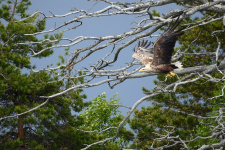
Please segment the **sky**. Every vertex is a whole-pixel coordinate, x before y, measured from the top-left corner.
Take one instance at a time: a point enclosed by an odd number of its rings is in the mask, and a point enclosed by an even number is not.
[[[66,32],[64,36],[73,39],[79,36],[100,36],[115,35],[123,33],[131,30],[134,25],[132,22],[137,20],[136,16],[129,16],[121,15],[119,16],[113,16],[98,18],[88,18],[83,20],[83,25],[77,30],[71,30]],[[156,79],[156,76],[149,76],[149,77],[130,79],[116,86],[112,89],[109,88],[108,84],[104,84],[99,86],[87,88],[84,89],[84,93],[88,96],[87,101],[91,101],[101,93],[106,92],[108,100],[116,93],[118,93],[117,98],[120,98],[120,102],[124,105],[132,107],[134,103],[144,96],[141,88],[145,86],[148,90],[154,88],[153,80]],[[31,0],[32,4],[29,8],[29,13],[33,13],[37,10],[42,12],[47,15],[51,15],[50,11],[56,15],[62,15],[70,12],[70,10],[76,8],[86,10],[90,8],[94,11],[102,9],[107,5],[101,2],[96,3],[96,2],[84,0]],[[58,60],[58,55],[64,55],[64,48],[59,48],[54,50],[54,54],[50,57],[45,59],[32,59],[32,63],[36,65],[37,69],[41,69],[46,68],[47,65],[52,63],[55,64]],[[133,48],[138,41],[132,45],[125,49],[121,52],[117,62],[114,67],[119,68],[126,66],[126,64],[132,61]],[[68,17],[48,19],[46,26],[46,30],[51,29],[73,18],[75,16],[70,16]],[[105,55],[100,52],[98,52],[77,66],[74,66],[78,68],[86,66]],[[165,7],[156,7],[155,9],[162,14],[174,9],[174,5],[169,5]],[[138,110],[143,106],[147,106],[151,105],[151,102],[147,101],[139,105]],[[70,48],[70,53],[74,52],[78,48],[85,45],[79,45]],[[124,115],[126,115],[127,109],[125,108],[120,108]],[[149,40],[153,41],[157,40],[154,38],[149,38]],[[125,2],[125,0],[120,0],[121,2]],[[138,0],[131,0],[133,1],[140,1]]]

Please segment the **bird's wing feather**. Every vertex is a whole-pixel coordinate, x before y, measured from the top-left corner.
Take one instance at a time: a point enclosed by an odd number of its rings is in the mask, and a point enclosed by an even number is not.
[[[144,39],[141,43],[139,40],[138,46],[136,50],[132,56],[132,57],[137,59],[139,60],[145,65],[152,62],[153,58],[153,49],[148,48],[150,45],[152,43],[147,41],[149,40],[144,41]]]
[[[183,34],[182,29],[175,31],[174,31],[180,23],[178,20],[179,20],[179,16],[178,18],[174,24],[172,22],[166,31],[160,36],[154,44],[154,50],[153,65],[157,65],[155,66],[162,64],[170,64],[171,62],[172,53],[173,53],[176,41],[177,41],[178,37],[182,35]]]

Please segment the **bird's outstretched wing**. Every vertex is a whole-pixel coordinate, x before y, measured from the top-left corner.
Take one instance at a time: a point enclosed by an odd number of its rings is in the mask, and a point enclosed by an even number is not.
[[[137,59],[139,60],[145,65],[151,62],[152,62],[153,58],[153,50],[152,48],[148,48],[150,45],[152,43],[147,41],[149,40],[144,41],[143,39],[141,43],[139,40],[138,45],[138,46],[136,50],[132,56],[132,57]]]
[[[156,41],[154,44],[154,50],[153,65],[167,64],[171,64],[171,60],[172,54],[174,50],[175,44],[179,36],[181,36],[183,34],[182,29],[174,31],[180,23],[182,21],[177,21],[179,20],[179,16],[178,19],[174,22],[176,23],[171,23],[170,25],[164,32]]]

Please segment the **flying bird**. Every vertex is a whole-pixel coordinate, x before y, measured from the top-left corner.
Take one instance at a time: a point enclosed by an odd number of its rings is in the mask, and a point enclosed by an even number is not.
[[[140,69],[139,72],[145,72],[164,73],[170,73],[168,74],[170,77],[175,75],[175,74],[171,72],[175,69],[182,69],[182,65],[179,61],[174,63],[171,63],[172,54],[174,50],[175,44],[179,36],[180,36],[185,33],[181,31],[183,30],[182,29],[176,30],[175,32],[175,30],[180,23],[179,20],[179,16],[178,19],[174,22],[176,23],[171,23],[170,25],[164,32],[156,41],[153,46],[153,48],[148,48],[151,44],[151,42],[148,42],[148,40],[140,42],[139,40],[138,45],[138,46],[132,57],[137,59],[141,61],[145,66],[145,67]]]

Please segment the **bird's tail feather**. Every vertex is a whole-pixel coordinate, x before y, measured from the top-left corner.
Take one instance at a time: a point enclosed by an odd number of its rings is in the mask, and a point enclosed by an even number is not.
[[[180,61],[176,61],[178,62],[172,63],[177,67],[176,70],[180,70],[183,69],[183,66],[181,62]]]

